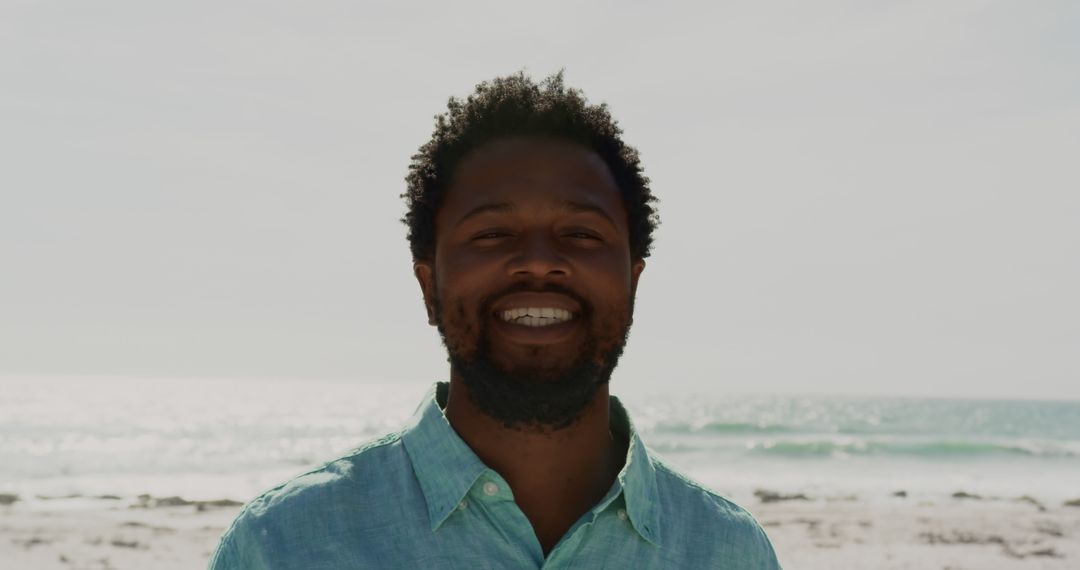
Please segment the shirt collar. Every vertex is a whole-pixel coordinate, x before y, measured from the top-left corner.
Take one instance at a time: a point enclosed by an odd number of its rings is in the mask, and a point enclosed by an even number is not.
[[[655,467],[646,447],[636,431],[624,407],[616,397],[610,396],[609,401],[611,430],[619,437],[626,437],[629,442],[626,460],[623,468],[618,475],[615,484],[621,487],[628,517],[636,531],[650,543],[659,546],[661,541],[661,527],[659,523],[658,497]]]
[[[431,388],[403,432],[402,439],[425,498],[432,530],[436,530],[453,512],[478,479],[488,468],[458,435],[450,425],[443,412],[449,389],[449,383],[439,382]],[[598,506],[605,510],[621,492],[629,520],[640,535],[654,545],[660,545],[660,527],[658,519],[658,498],[655,467],[644,444],[636,432],[624,407],[613,395],[609,398],[611,430],[619,437],[626,437],[629,442],[625,464],[608,495]]]
[[[487,468],[450,425],[443,412],[441,404],[445,404],[449,387],[449,383],[436,383],[429,391],[402,434],[402,439],[425,498],[432,530],[436,530],[454,511],[464,496]]]

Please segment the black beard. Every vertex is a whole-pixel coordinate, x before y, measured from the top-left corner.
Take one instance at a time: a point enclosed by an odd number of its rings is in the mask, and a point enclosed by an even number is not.
[[[620,336],[610,349],[601,352],[596,334],[591,332],[578,358],[568,366],[557,368],[528,368],[508,370],[496,364],[491,348],[489,319],[492,296],[481,303],[479,338],[475,351],[466,357],[448,343],[441,316],[443,311],[438,299],[434,302],[438,321],[437,326],[448,352],[450,365],[467,388],[470,400],[482,412],[510,429],[522,431],[556,431],[572,425],[594,399],[599,388],[608,383],[629,335],[629,324],[623,326]],[[548,287],[541,291],[559,293],[577,299],[582,307],[582,326],[591,325],[593,312],[588,304],[571,292],[560,287]],[[522,290],[537,291],[533,289],[516,288],[512,291],[503,291],[499,296]]]

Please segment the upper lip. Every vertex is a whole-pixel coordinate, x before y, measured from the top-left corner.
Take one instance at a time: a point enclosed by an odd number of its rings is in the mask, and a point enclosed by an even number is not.
[[[510,294],[503,297],[494,305],[493,311],[497,314],[510,309],[521,308],[553,308],[566,310],[575,315],[580,314],[581,309],[579,304],[568,296],[555,293],[545,293],[524,292]]]

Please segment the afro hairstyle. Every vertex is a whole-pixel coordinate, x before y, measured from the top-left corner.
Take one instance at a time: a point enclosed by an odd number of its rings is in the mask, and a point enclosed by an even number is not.
[[[401,197],[405,199],[408,209],[401,221],[408,227],[408,239],[414,261],[433,259],[435,248],[435,218],[453,176],[455,167],[472,151],[495,139],[516,136],[533,136],[555,138],[579,144],[596,153],[608,166],[620,192],[628,217],[630,252],[635,259],[643,259],[649,256],[659,217],[653,204],[658,201],[649,188],[649,179],[644,175],[637,150],[622,141],[622,131],[610,114],[606,104],[590,105],[580,90],[565,87],[561,71],[537,83],[522,72],[478,84],[473,94],[462,100],[451,96],[446,113],[436,115],[434,133],[412,158],[406,178],[407,190]]]

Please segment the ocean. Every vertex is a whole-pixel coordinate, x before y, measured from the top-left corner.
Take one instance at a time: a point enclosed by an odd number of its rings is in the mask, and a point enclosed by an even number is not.
[[[191,500],[248,500],[260,492],[381,435],[399,428],[411,415],[430,384],[396,384],[318,380],[182,380],[88,378],[0,379],[0,493],[16,495],[27,505],[57,497],[117,497],[134,501],[139,495],[178,496]],[[745,504],[760,490],[825,500],[896,501],[901,490],[905,500],[937,501],[956,493],[1011,499],[1026,496],[1049,505],[1080,497],[1080,402],[749,395],[630,391],[621,397],[644,440],[667,462],[719,492]]]

